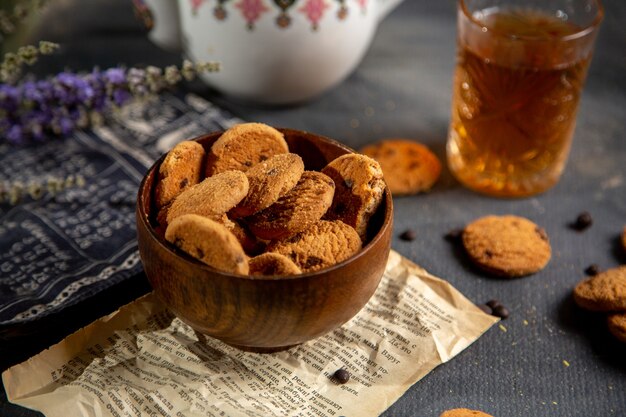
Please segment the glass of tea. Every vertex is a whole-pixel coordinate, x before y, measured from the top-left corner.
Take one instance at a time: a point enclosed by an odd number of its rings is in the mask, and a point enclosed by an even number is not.
[[[454,80],[451,121],[447,145],[448,164],[455,177],[467,187],[486,194],[505,197],[521,197],[541,193],[557,183],[565,165],[573,136],[578,105],[594,46],[594,42],[603,16],[603,9],[599,0],[458,0],[458,54]]]

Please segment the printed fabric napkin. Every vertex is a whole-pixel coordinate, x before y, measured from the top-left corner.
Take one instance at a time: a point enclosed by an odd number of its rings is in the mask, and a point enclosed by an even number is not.
[[[184,96],[164,95],[148,102],[136,103],[110,115],[103,126],[87,131],[79,131],[65,139],[56,139],[19,147],[0,142],[0,257],[0,326],[31,321],[88,298],[102,290],[140,272],[142,268],[137,250],[134,212],[137,189],[144,174],[157,158],[179,141],[213,131],[225,129],[240,121],[228,113],[197,96],[191,94]]]

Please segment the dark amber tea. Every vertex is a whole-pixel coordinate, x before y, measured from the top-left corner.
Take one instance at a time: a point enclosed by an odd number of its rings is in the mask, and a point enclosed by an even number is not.
[[[448,142],[448,161],[453,174],[468,187],[489,194],[503,196],[524,196],[542,192],[557,182],[566,162],[574,130],[577,109],[592,51],[593,40],[585,42],[583,29],[558,13],[552,15],[526,8],[502,8],[494,7],[474,12],[469,17],[461,13],[459,17],[458,59],[455,73],[451,123]]]

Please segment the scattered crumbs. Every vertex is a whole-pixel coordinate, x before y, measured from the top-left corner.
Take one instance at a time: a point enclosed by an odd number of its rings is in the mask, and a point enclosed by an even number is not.
[[[507,328],[504,325],[500,324],[499,323],[499,327],[503,332],[507,332]]]
[[[390,111],[392,111],[396,109],[396,103],[392,100],[387,100],[385,104],[385,108]]]
[[[608,389],[611,390],[613,390],[613,386],[612,385],[608,385]]]
[[[360,125],[360,123],[358,119],[354,118],[350,120],[350,126],[353,128],[358,128]]]
[[[553,406],[554,405],[558,405],[559,404],[555,401],[552,401]]]
[[[546,405],[546,402],[542,401],[541,403],[542,405]]]
[[[373,107],[369,106],[367,106],[364,111],[364,114],[368,117],[372,117],[375,113],[375,111]]]
[[[511,345],[512,346],[516,346],[518,342],[514,341],[516,342],[512,342]]]
[[[525,318],[523,321],[523,325],[526,326],[530,325],[529,324],[529,323]]]
[[[567,367],[571,366],[570,365],[570,363],[566,360],[564,360],[562,361],[564,366]]]

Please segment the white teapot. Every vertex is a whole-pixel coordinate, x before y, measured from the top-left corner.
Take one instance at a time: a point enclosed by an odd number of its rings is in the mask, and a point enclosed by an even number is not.
[[[193,61],[217,61],[221,63],[221,72],[202,75],[203,80],[215,89],[235,98],[261,103],[283,104],[303,101],[314,97],[335,86],[349,75],[361,61],[370,44],[378,24],[401,0],[177,0],[145,0],[154,17],[154,27],[149,37],[159,46],[170,49],[181,48],[184,55]]]

